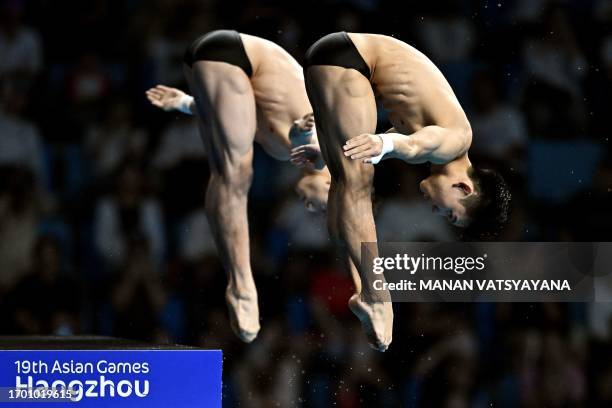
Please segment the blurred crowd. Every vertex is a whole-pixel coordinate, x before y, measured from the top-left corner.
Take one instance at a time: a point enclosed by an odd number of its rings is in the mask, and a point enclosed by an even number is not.
[[[395,304],[395,338],[387,354],[370,351],[357,321],[345,306],[353,286],[330,244],[323,218],[306,213],[292,189],[298,174],[289,164],[276,162],[257,148],[249,207],[253,266],[258,287],[263,329],[255,343],[244,346],[231,334],[223,296],[226,281],[202,207],[208,175],[206,156],[194,118],[149,107],[143,91],[159,83],[188,90],[182,76],[182,53],[192,38],[214,29],[231,28],[275,41],[301,61],[307,47],[324,34],[341,30],[389,34],[423,50],[447,76],[472,124],[474,161],[489,163],[502,171],[512,184],[515,204],[512,220],[501,239],[509,241],[610,241],[612,226],[612,102],[612,2],[605,0],[492,0],[442,0],[419,5],[387,0],[317,0],[299,3],[276,0],[184,0],[56,2],[45,0],[0,0],[0,329],[7,334],[99,334],[159,342],[175,342],[225,350],[223,401],[228,406],[398,407],[603,407],[612,406],[612,307],[605,304]],[[459,236],[419,198],[416,181],[425,169],[387,160],[376,172],[376,218],[380,241],[450,241]],[[379,129],[388,128],[383,110],[379,114]]]

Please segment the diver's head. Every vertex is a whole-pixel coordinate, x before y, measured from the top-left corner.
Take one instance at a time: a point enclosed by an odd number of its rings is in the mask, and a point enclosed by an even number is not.
[[[507,184],[501,175],[494,170],[478,168],[472,165],[468,158],[464,156],[444,165],[432,165],[432,174],[420,183],[420,188],[425,198],[432,203],[432,211],[447,218],[454,225],[460,227],[469,227],[473,231],[479,230],[478,235],[497,235],[509,220],[511,195]]]
[[[314,213],[326,213],[328,194],[331,182],[330,174],[326,167],[320,171],[312,171],[304,172],[303,175],[296,185],[295,190],[299,197],[304,203],[307,210]]]

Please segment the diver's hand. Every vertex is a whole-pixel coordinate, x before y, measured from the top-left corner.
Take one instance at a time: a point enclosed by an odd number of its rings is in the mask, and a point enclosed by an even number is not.
[[[180,110],[185,97],[189,97],[186,93],[178,89],[161,85],[157,85],[157,86],[146,91],[146,95],[151,104],[165,111],[171,111]]]
[[[314,127],[315,122],[314,119],[314,114],[312,113],[308,113],[301,118],[294,121],[294,124],[300,132],[307,132],[311,131]]]
[[[361,160],[365,163],[372,163],[372,158],[378,156],[382,153],[383,145],[383,141],[380,135],[374,134],[362,134],[347,141],[343,147],[345,156],[353,160]]]
[[[321,170],[324,166],[322,156],[319,144],[308,144],[296,147],[291,150],[291,154],[290,163],[299,168],[307,168]]]
[[[295,120],[293,124],[289,130],[289,138],[292,148],[295,148],[299,146],[315,143],[316,139],[314,125],[315,127],[314,116],[312,113],[310,113],[303,116],[302,118]]]

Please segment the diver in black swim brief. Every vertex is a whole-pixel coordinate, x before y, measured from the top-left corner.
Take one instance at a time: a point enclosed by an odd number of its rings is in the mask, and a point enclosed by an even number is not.
[[[368,263],[378,255],[375,249],[365,254],[361,253],[361,243],[377,241],[371,201],[375,165],[384,159],[395,158],[413,164],[430,162],[431,175],[419,184],[425,198],[432,202],[432,211],[446,218],[457,227],[470,227],[473,232],[495,235],[509,219],[511,197],[503,178],[493,170],[473,167],[467,154],[473,138],[470,124],[453,91],[441,72],[425,55],[409,45],[394,38],[382,35],[340,32],[328,35],[318,41],[306,52],[305,79],[309,98],[313,107],[321,149],[332,178],[328,202],[328,224],[330,233],[350,259],[356,291],[348,304],[361,321],[373,347],[384,351],[392,341],[393,312],[387,291],[373,291],[371,270]],[[383,134],[376,134],[377,118],[377,101],[382,104],[393,127]]]
[[[220,257],[229,277],[225,298],[229,309],[231,327],[239,338],[246,342],[254,340],[260,330],[257,292],[251,270],[248,220],[247,215],[247,197],[252,177],[253,141],[259,142],[268,154],[280,160],[290,160],[292,148],[313,153],[310,157],[301,162],[303,169],[296,190],[310,211],[325,211],[329,186],[329,173],[320,159],[312,111],[306,93],[301,66],[281,47],[264,39],[228,30],[220,30],[204,35],[192,43],[185,54],[184,71],[194,98],[178,90],[160,85],[147,91],[147,96],[153,105],[169,111],[177,110],[197,116],[208,157],[211,173],[206,196],[206,211]]]
[[[308,50],[305,56],[304,67],[305,70],[312,65],[332,65],[347,68],[355,69],[363,75],[369,80],[371,76],[370,68],[365,62],[349,36],[346,32],[338,32],[324,36],[312,45]]]
[[[187,66],[191,67],[195,61],[214,61],[225,62],[240,67],[249,78],[252,74],[252,65],[246,53],[242,39],[239,32],[232,30],[217,30],[206,34],[196,39],[186,50],[184,57],[184,61]]]

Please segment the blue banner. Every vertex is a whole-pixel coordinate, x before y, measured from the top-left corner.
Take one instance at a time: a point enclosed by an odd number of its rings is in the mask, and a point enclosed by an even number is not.
[[[222,352],[218,350],[178,349],[152,349],[148,350],[62,350],[0,351],[0,407],[44,407],[46,402],[53,407],[154,407],[174,408],[221,407]]]

